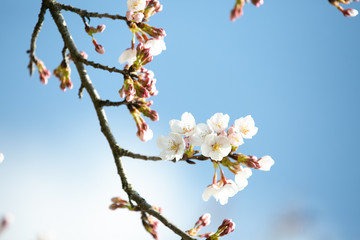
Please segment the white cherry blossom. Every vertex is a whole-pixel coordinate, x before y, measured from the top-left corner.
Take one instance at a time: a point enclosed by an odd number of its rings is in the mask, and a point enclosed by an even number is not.
[[[237,186],[232,180],[228,179],[226,179],[226,183],[225,183],[221,180],[216,184],[209,185],[205,190],[203,193],[202,197],[204,201],[208,201],[211,196],[212,196],[217,200],[215,201],[219,201],[221,205],[223,205],[227,203],[229,197],[233,197],[238,191],[238,187]]]
[[[155,56],[159,55],[164,50],[166,50],[166,45],[163,39],[149,39],[144,45],[145,48],[150,48],[150,55]]]
[[[243,138],[241,133],[237,132],[235,132],[228,135],[228,137],[229,141],[232,146],[237,147],[243,144],[244,144]]]
[[[193,134],[196,125],[195,120],[192,114],[187,112],[186,112],[182,114],[181,121],[179,120],[173,119],[175,120],[170,120],[169,124],[171,128],[172,132],[174,132],[182,135],[189,136]]]
[[[157,140],[157,146],[163,150],[159,155],[162,160],[171,160],[176,159],[176,161],[181,159],[183,156],[185,148],[185,142],[183,138],[180,134],[174,133],[170,133],[169,136],[160,136]]]
[[[213,133],[213,132],[207,124],[201,123],[196,125],[193,133],[190,137],[190,142],[195,146],[201,146],[204,141],[205,137],[208,135]]]
[[[248,180],[247,180],[252,174],[252,172],[250,168],[246,168],[240,167],[235,175],[235,183],[237,184],[238,188],[239,191],[243,190],[248,184]]]
[[[130,65],[131,65],[136,61],[137,57],[137,53],[136,49],[132,49],[130,48],[126,50],[120,55],[119,59],[119,63],[122,64],[126,62]]]
[[[144,10],[146,6],[146,0],[128,0],[127,3],[128,10],[131,12],[135,12]]]
[[[268,156],[265,156],[259,159],[258,162],[260,165],[260,166],[259,170],[268,171],[270,171],[271,167],[275,164],[275,161],[271,158],[273,157],[266,155]]]
[[[207,123],[212,130],[218,133],[220,133],[224,131],[228,126],[228,123],[230,118],[228,114],[219,113],[215,113],[208,121],[207,119]]]
[[[222,135],[218,136],[214,134],[211,134],[206,136],[202,145],[201,146],[201,150],[203,155],[217,161],[221,161],[223,157],[227,156],[230,152],[231,150],[231,146],[229,141],[227,137]]]
[[[258,131],[258,129],[259,128],[255,127],[255,123],[251,115],[247,115],[249,116],[238,118],[240,119],[235,120],[235,127],[236,131],[240,132],[243,138],[247,139],[251,139]]]

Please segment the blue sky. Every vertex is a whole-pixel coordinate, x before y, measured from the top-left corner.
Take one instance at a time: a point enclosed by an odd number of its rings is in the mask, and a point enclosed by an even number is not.
[[[164,11],[151,18],[150,24],[166,29],[167,50],[155,58],[147,67],[155,72],[159,95],[153,98],[153,108],[159,112],[160,122],[149,122],[154,132],[154,139],[169,132],[169,119],[180,119],[182,112],[191,112],[198,123],[204,122],[216,112],[229,113],[231,122],[240,117],[251,114],[259,128],[258,134],[238,149],[241,153],[259,156],[271,155],[277,163],[270,172],[254,172],[246,189],[230,199],[227,205],[221,206],[212,199],[204,203],[201,198],[202,192],[211,181],[213,171],[210,163],[202,163],[192,166],[182,163],[146,163],[140,160],[125,159],[124,163],[134,187],[153,204],[163,207],[164,214],[184,229],[190,228],[201,214],[209,211],[213,217],[209,230],[214,230],[224,218],[232,218],[237,224],[237,229],[227,239],[315,239],[354,240],[359,236],[360,197],[357,188],[360,181],[358,152],[359,118],[359,69],[358,64],[360,33],[360,18],[345,18],[325,1],[266,1],[262,7],[246,6],[244,16],[234,23],[229,21],[229,12],[235,1],[164,1]],[[80,81],[72,64],[74,90],[60,92],[58,79],[51,77],[47,86],[41,85],[36,72],[31,79],[27,70],[30,37],[40,8],[40,1],[24,1],[20,5],[8,0],[1,9],[0,19],[5,25],[1,39],[3,56],[0,60],[2,73],[0,95],[0,152],[4,153],[6,159],[0,166],[0,213],[11,212],[17,217],[14,224],[1,239],[36,239],[37,234],[48,231],[54,232],[58,239],[152,239],[143,231],[132,231],[140,226],[139,216],[125,211],[111,212],[108,208],[112,196],[125,197],[107,144],[100,131],[94,110],[87,95],[81,100],[76,96]],[[90,37],[84,32],[81,18],[71,13],[63,13],[79,49],[86,51],[92,60],[120,68],[117,60],[122,51],[129,47],[131,35],[123,22],[91,19],[92,25],[105,24],[107,29],[94,37],[105,47],[106,52],[103,56],[94,52]],[[142,144],[137,138],[135,124],[125,108],[107,109],[108,119],[120,145],[135,152],[156,155],[160,152],[154,140]],[[37,55],[51,71],[60,63],[63,44],[51,18],[48,13],[37,43]],[[120,100],[118,94],[122,81],[122,75],[106,73],[87,67],[90,76],[103,99]],[[64,3],[94,11],[125,14],[126,0],[94,2],[69,0]],[[291,216],[295,223],[293,232],[275,231],[290,222],[286,216]],[[161,226],[160,239],[178,239],[174,235]],[[352,7],[360,9],[360,3],[353,3]]]

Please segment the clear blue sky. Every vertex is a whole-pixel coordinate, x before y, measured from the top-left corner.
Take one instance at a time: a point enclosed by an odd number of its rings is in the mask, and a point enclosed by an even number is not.
[[[210,163],[202,163],[192,166],[182,163],[145,163],[140,160],[124,159],[125,167],[135,188],[153,204],[161,206],[165,215],[184,229],[190,228],[201,214],[209,211],[213,216],[209,231],[214,230],[224,218],[233,218],[238,228],[226,239],[266,240],[320,239],[355,240],[359,237],[360,196],[358,192],[360,162],[358,157],[360,68],[359,67],[360,17],[346,18],[326,1],[266,1],[262,7],[246,6],[244,16],[234,23],[229,21],[229,12],[235,0],[211,1],[200,0],[169,1],[163,0],[164,11],[151,18],[150,24],[166,29],[167,50],[157,57],[147,66],[156,74],[159,96],[153,97],[154,107],[160,114],[160,122],[150,123],[155,139],[170,132],[168,120],[180,118],[183,112],[191,112],[200,124],[217,112],[229,113],[231,123],[237,118],[251,114],[259,128],[258,134],[238,149],[243,153],[259,156],[270,155],[277,161],[271,172],[257,172],[250,178],[248,187],[229,200],[229,204],[221,206],[212,199],[208,202],[202,202],[201,193],[211,181],[212,167]],[[0,152],[4,153],[6,159],[0,166],[0,213],[13,212],[17,220],[11,229],[3,235],[2,240],[19,239],[35,239],[38,233],[49,231],[56,233],[58,239],[151,239],[139,226],[138,215],[122,211],[112,212],[107,209],[112,196],[124,196],[108,145],[100,131],[94,110],[87,95],[80,101],[77,96],[79,79],[73,65],[73,91],[60,92],[58,79],[51,77],[47,86],[41,84],[36,73],[30,78],[27,69],[30,38],[40,7],[40,1],[5,1],[0,11],[0,19],[3,24],[1,38],[2,48],[0,102]],[[105,24],[107,30],[95,37],[105,48],[106,52],[103,56],[94,52],[90,37],[84,32],[81,17],[65,12],[65,17],[77,46],[88,53],[90,59],[120,68],[117,60],[122,51],[129,47],[131,35],[123,21],[91,19],[92,25]],[[133,151],[153,155],[159,154],[154,140],[144,144],[137,140],[135,124],[125,108],[107,109],[108,118],[120,145]],[[51,18],[48,13],[37,43],[37,55],[51,71],[60,64],[63,44]],[[103,99],[120,100],[117,92],[122,84],[122,75],[105,73],[88,67],[88,72]],[[67,0],[61,2],[90,10],[125,15],[126,1],[107,0],[99,2]],[[162,226],[159,239],[179,239]],[[353,7],[360,10],[360,3],[352,3]],[[287,233],[278,229],[288,229]]]

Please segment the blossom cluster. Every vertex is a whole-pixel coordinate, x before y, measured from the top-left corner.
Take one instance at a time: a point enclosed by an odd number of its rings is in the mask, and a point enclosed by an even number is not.
[[[236,19],[241,17],[243,14],[243,10],[245,3],[247,3],[250,1],[248,0],[236,0],[236,2],[233,9],[231,10],[230,15],[230,19],[231,21],[235,21]],[[251,0],[251,2],[254,6],[259,7],[262,5],[263,5],[263,0]]]
[[[233,196],[238,192],[244,189],[248,184],[248,179],[252,174],[251,168],[265,171],[269,171],[275,161],[269,156],[265,156],[259,159],[254,156],[248,156],[234,152],[244,143],[244,139],[250,139],[257,134],[258,130],[253,119],[250,115],[235,120],[234,124],[228,127],[230,118],[228,114],[218,113],[214,114],[210,119],[208,119],[206,124],[202,123],[196,124],[195,119],[191,113],[186,112],[182,115],[181,120],[171,120],[169,123],[171,130],[169,136],[160,136],[157,140],[157,146],[163,150],[159,155],[162,160],[199,159],[203,160],[210,159],[213,163],[215,170],[212,184],[207,187],[202,196],[203,200],[207,202],[212,195],[221,204],[227,204],[228,198]],[[223,170],[221,169],[221,165],[229,169],[235,176],[234,181],[225,177]],[[220,181],[217,177],[217,170],[220,169]],[[200,147],[200,150],[195,150],[194,147]]]
[[[342,12],[345,17],[354,17],[358,15],[358,11],[355,9],[344,9],[339,5],[342,4],[350,4],[352,2],[359,2],[360,0],[329,0],[329,3],[336,7],[340,12]]]
[[[147,99],[158,94],[155,84],[156,80],[152,71],[145,68],[144,66],[152,61],[154,56],[160,55],[162,51],[167,49],[164,40],[166,34],[164,29],[153,27],[144,22],[149,21],[149,18],[158,12],[162,11],[162,5],[156,0],[128,0],[127,3],[128,10],[126,14],[129,28],[133,35],[131,42],[131,47],[127,49],[119,56],[119,64],[125,64],[124,69],[132,74],[124,75],[124,81],[123,85],[119,91],[120,97],[125,99],[129,103],[127,106],[135,121],[138,130],[136,135],[144,142],[152,139],[153,135],[152,131],[141,115],[148,117],[153,121],[159,120],[158,112],[149,108],[154,103],[151,101],[147,101]],[[139,42],[136,46],[136,39]]]

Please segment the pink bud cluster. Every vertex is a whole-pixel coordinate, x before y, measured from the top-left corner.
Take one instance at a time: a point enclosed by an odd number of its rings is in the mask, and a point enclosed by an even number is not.
[[[105,52],[105,51],[104,47],[100,44],[98,44],[93,35],[93,34],[100,33],[104,31],[106,27],[105,25],[98,25],[96,28],[94,27],[89,26],[88,23],[85,22],[85,30],[88,35],[92,37],[92,42],[95,47],[95,51],[99,53],[100,54],[104,54]]]
[[[244,5],[249,1],[243,0],[236,0],[235,6],[234,7],[231,11],[230,15],[230,19],[231,21],[235,21],[236,19],[241,17],[243,14],[243,9]],[[259,7],[262,5],[263,5],[263,0],[251,0],[251,2],[254,6]]]
[[[204,214],[203,214],[195,224],[193,228],[187,231],[187,233],[191,236],[197,236],[198,232],[200,231],[202,227],[205,227],[209,225],[210,223],[210,221],[211,215],[208,213]]]
[[[350,4],[352,2],[359,2],[359,0],[329,0],[329,3],[336,7],[340,12],[342,12],[345,17],[354,17],[358,15],[358,11],[355,9],[344,9],[339,5],[342,4]]]
[[[93,34],[100,33],[104,31],[106,27],[105,25],[99,25],[95,28],[86,24],[85,29],[86,32],[91,36],[93,36]]]
[[[111,199],[112,203],[109,207],[111,210],[115,210],[119,208],[126,208],[132,211],[137,211],[139,210],[135,207],[132,207],[128,201],[126,201],[119,197],[115,197]]]
[[[68,64],[64,59],[59,66],[53,71],[54,75],[59,79],[60,83],[60,88],[62,91],[66,91],[66,88],[71,89],[73,88],[73,84],[70,78],[71,70],[70,66]]]
[[[153,217],[150,215],[146,213],[143,213],[141,218],[142,222],[143,225],[146,231],[150,233],[155,240],[158,240],[159,238],[157,230],[159,222]],[[161,209],[160,208],[156,209],[160,212],[161,212]]]
[[[36,64],[37,66],[40,78],[40,80],[45,86],[48,82],[48,80],[51,75],[50,71],[47,69],[46,68],[44,64],[41,60],[37,60]]]
[[[137,108],[131,105],[128,105],[128,108],[135,121],[138,131],[137,130],[137,135],[140,140],[144,142],[151,140],[153,136],[153,133],[149,126],[144,120],[141,116],[141,112],[139,111],[144,111],[146,115],[154,115],[152,119],[158,120],[158,115],[156,111],[149,109],[151,108],[146,107],[146,103],[140,105],[145,107],[141,107]]]

